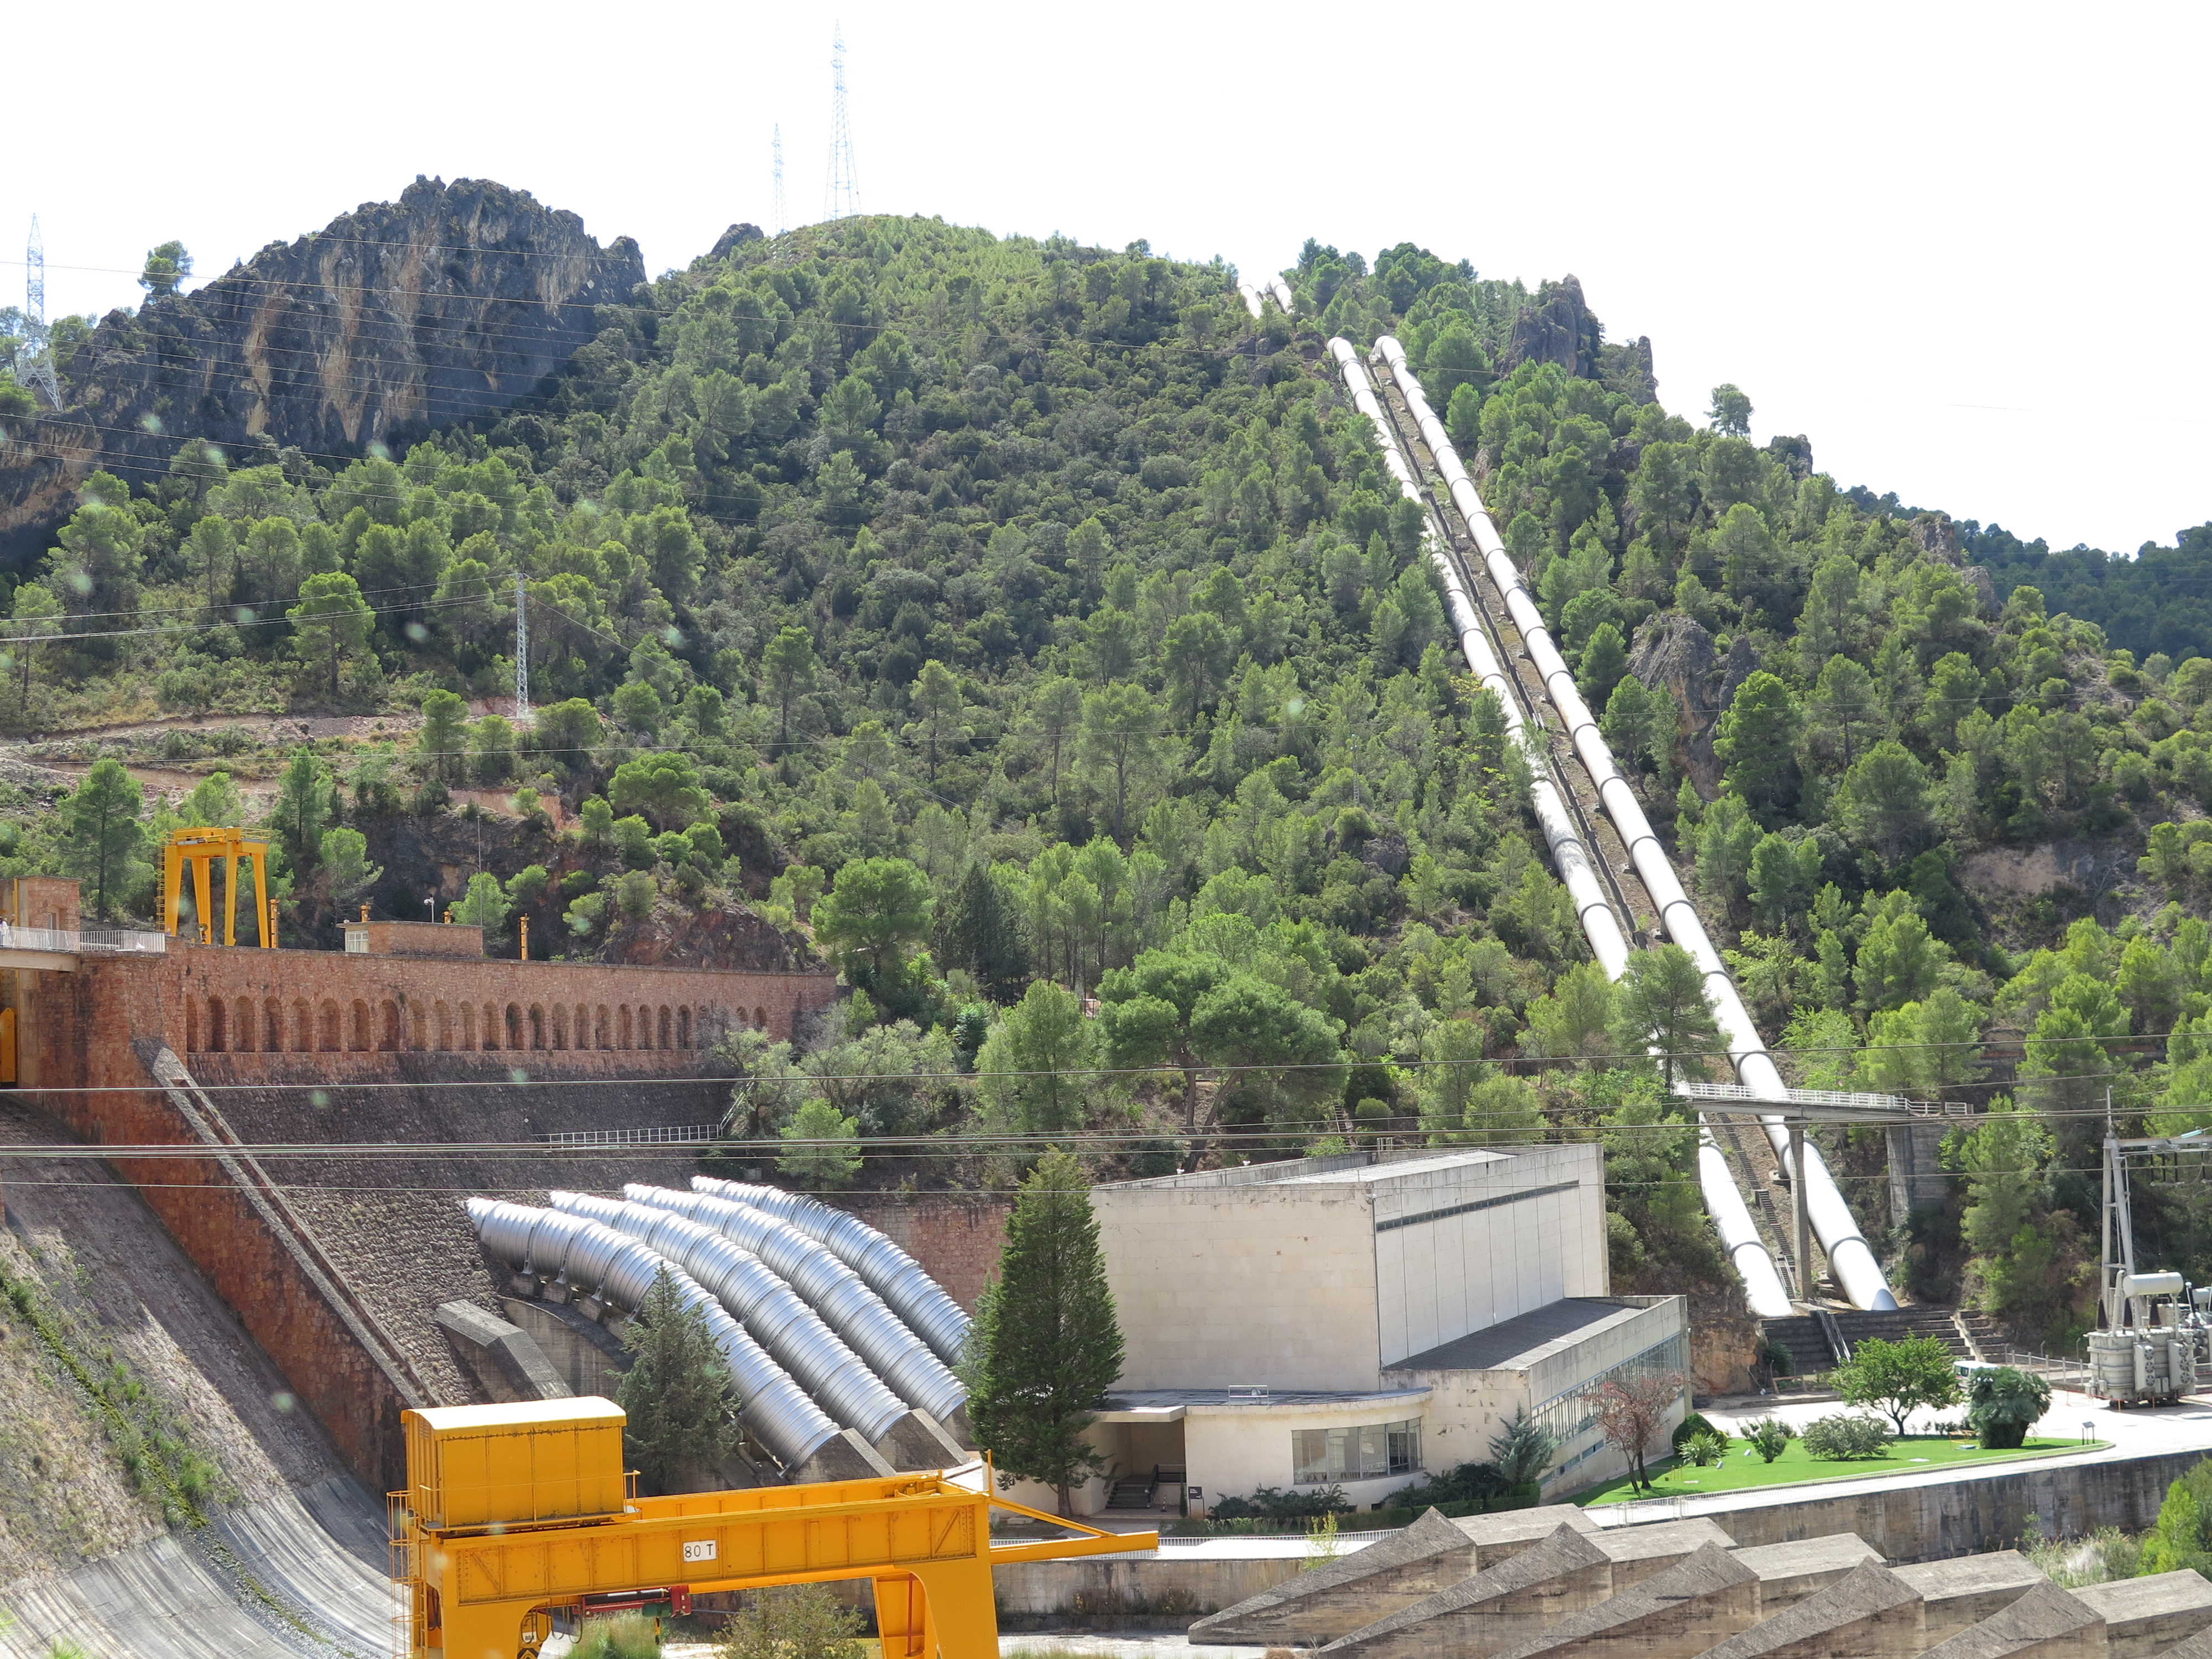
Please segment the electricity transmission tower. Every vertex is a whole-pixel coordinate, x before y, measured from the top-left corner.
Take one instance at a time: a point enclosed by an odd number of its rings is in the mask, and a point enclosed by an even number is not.
[[[46,317],[44,251],[38,220],[33,214],[26,251],[26,300],[22,341],[15,353],[15,371],[18,383],[38,386],[55,410],[61,409],[63,401],[54,367]]]
[[[531,724],[532,714],[529,696],[528,663],[528,636],[526,610],[526,599],[524,574],[519,570],[514,576],[514,594],[516,629],[514,665],[515,677],[515,726],[519,729]]]
[[[773,165],[773,236],[781,237],[788,228],[784,185],[783,157],[779,123],[775,126],[772,144]]]
[[[840,23],[833,32],[833,106],[829,177],[825,204],[825,218],[833,221],[857,216],[861,212],[860,196],[849,124],[844,70],[844,50]]]

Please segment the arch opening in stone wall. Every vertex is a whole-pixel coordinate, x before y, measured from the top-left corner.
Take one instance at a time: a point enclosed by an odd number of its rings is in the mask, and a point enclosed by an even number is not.
[[[691,1011],[688,1006],[679,1007],[676,1012],[676,1037],[675,1047],[688,1051],[692,1046],[692,1027]]]
[[[534,1051],[544,1051],[547,1047],[547,1021],[545,1009],[542,1005],[532,1004],[528,1010],[529,1048]]]
[[[443,1000],[434,1002],[433,1012],[436,1050],[440,1052],[450,1052],[453,1047],[453,1028],[452,1008]]]
[[[187,1054],[200,1052],[200,1019],[198,997],[187,995],[185,1000],[185,1047]]]
[[[617,1048],[626,1052],[633,1048],[632,1012],[629,1005],[621,1005],[617,1011],[618,1040]]]
[[[465,1003],[459,1006],[459,1047],[464,1051],[474,1051],[477,1046],[476,1024],[476,1013],[474,1005]]]
[[[400,1047],[400,1018],[398,1006],[392,1000],[386,999],[380,1003],[376,1048],[379,1052],[397,1052]]]
[[[266,1000],[264,1006],[264,1051],[272,1053],[281,1052],[284,1048],[284,1018],[282,1005],[277,999],[272,997]]]
[[[252,999],[241,996],[234,1000],[228,1028],[233,1051],[246,1053],[254,1052],[257,1022]]]
[[[310,1004],[303,998],[295,998],[291,1005],[293,1039],[291,1047],[295,1052],[311,1053],[316,1048],[313,1012]]]
[[[768,1018],[764,1008],[757,1006],[753,1011],[753,1023],[756,1028],[764,1030],[768,1029]]]
[[[482,1009],[482,1040],[483,1050],[496,1051],[501,1047],[499,1012],[495,1005],[486,1003]]]
[[[610,1009],[605,1005],[597,1005],[594,1012],[595,1048],[601,1050],[611,1050],[613,1046]]]
[[[566,1050],[568,1047],[568,1004],[556,1003],[550,1006],[550,1048],[556,1051]]]
[[[510,1051],[521,1049],[524,1046],[522,1011],[519,1004],[508,1003],[505,1010],[504,1047]]]
[[[327,999],[321,1003],[319,1047],[323,1052],[338,1052],[343,1049],[343,1016],[336,1000]]]
[[[428,1011],[420,1002],[408,1002],[404,1011],[409,1035],[407,1047],[414,1051],[424,1051],[429,1047],[428,1036]]]
[[[223,1052],[226,1048],[227,1024],[225,1003],[220,996],[209,999],[207,1036],[208,1052]]]
[[[367,1001],[358,998],[352,1000],[350,1006],[350,1048],[352,1052],[368,1052],[372,1047],[371,1012]]]

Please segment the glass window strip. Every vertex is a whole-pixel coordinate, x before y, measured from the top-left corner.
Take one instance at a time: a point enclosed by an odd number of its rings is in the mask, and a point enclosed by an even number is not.
[[[1293,1485],[1317,1485],[1414,1474],[1421,1468],[1420,1438],[1422,1420],[1419,1418],[1354,1427],[1294,1431],[1292,1436]]]

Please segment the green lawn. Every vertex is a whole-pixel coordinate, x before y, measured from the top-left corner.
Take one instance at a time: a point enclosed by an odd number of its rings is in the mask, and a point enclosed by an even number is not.
[[[1571,1500],[1585,1506],[1616,1504],[1638,1497],[1682,1497],[1786,1484],[1910,1473],[1926,1468],[1996,1462],[2106,1448],[2110,1443],[2032,1437],[2018,1450],[1985,1450],[1967,1438],[1950,1437],[1914,1437],[1892,1443],[1884,1456],[1865,1460],[1815,1460],[1808,1455],[1801,1440],[1794,1440],[1771,1465],[1763,1462],[1740,1439],[1734,1440],[1723,1464],[1702,1468],[1668,1461],[1652,1465],[1653,1490],[1647,1493],[1634,1492],[1626,1475]]]

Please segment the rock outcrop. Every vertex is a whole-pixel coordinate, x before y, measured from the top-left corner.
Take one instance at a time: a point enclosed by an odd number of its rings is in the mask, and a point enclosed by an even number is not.
[[[1599,319],[1589,312],[1578,279],[1571,274],[1559,281],[1543,283],[1533,303],[1515,320],[1500,362],[1501,374],[1527,361],[1556,363],[1570,375],[1588,376],[1596,373],[1603,330]]]
[[[75,487],[98,466],[138,483],[166,471],[182,441],[211,440],[244,461],[292,446],[318,459],[359,453],[363,447],[504,407],[536,387],[598,331],[594,307],[625,302],[647,275],[636,245],[625,236],[603,249],[574,213],[546,209],[528,194],[487,180],[417,179],[394,203],[366,204],[293,243],[276,242],[196,292],[151,300],[137,315],[112,311],[70,363],[64,386],[68,405],[0,436],[0,554],[25,559],[75,504]]]

